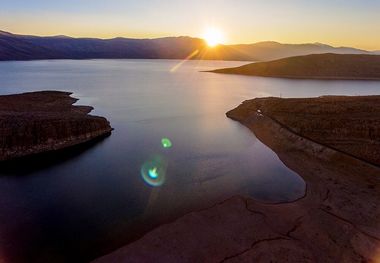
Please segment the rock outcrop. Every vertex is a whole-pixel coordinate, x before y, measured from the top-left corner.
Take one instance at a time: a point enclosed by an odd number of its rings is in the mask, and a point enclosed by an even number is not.
[[[46,91],[9,95],[0,96],[0,160],[7,160],[15,158],[48,151],[57,150],[89,141],[93,139],[110,133],[112,129],[109,123],[104,117],[92,116],[88,114],[93,108],[88,106],[73,106],[77,99],[70,97],[70,92]]]
[[[227,116],[236,120],[244,122],[247,117],[255,115],[259,112],[264,115],[273,119],[289,129],[294,133],[323,145],[327,146],[380,166],[380,96],[324,96],[316,98],[258,98],[246,101],[235,109],[227,113]]]

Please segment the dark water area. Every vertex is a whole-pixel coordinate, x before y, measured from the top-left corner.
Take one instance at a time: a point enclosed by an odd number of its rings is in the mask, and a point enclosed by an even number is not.
[[[53,61],[0,62],[0,95],[41,90],[73,91],[73,96],[81,99],[76,103],[95,107],[93,114],[105,116],[114,128],[112,135],[96,142],[52,154],[44,154],[14,162],[0,164],[0,262],[85,262],[111,251],[138,237],[159,224],[170,221],[190,211],[207,207],[235,195],[244,195],[268,202],[291,201],[304,194],[305,182],[281,162],[274,152],[257,140],[251,132],[240,124],[225,117],[225,113],[247,99],[266,96],[305,97],[333,94],[338,95],[378,94],[380,89],[377,81],[344,81],[292,80],[228,75],[199,72],[205,70],[242,65],[242,62],[191,61],[175,67],[181,61],[169,60],[89,60],[75,61],[67,60]],[[159,177],[160,185],[152,186],[141,173]],[[171,147],[163,147],[162,138],[170,138]]]

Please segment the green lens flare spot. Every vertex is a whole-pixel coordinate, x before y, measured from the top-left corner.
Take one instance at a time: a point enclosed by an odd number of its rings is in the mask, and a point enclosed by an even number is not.
[[[172,142],[167,138],[162,138],[161,141],[162,145],[164,148],[168,148],[172,147]]]
[[[157,168],[155,167],[151,169],[149,169],[148,173],[151,178],[157,178],[158,176],[157,172]]]

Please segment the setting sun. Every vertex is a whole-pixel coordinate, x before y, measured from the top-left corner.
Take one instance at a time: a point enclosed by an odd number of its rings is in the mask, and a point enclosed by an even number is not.
[[[208,28],[204,31],[203,38],[207,43],[208,46],[210,47],[214,47],[217,45],[222,43],[223,41],[224,40],[222,31],[216,28],[210,28],[212,27]]]

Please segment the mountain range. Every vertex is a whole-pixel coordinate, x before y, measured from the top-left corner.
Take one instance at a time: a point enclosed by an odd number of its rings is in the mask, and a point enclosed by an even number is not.
[[[313,54],[329,53],[344,54],[374,54],[379,53],[348,47],[335,47],[319,43],[305,44],[284,44],[270,41],[251,44],[227,45],[219,45],[210,49],[203,39],[183,36],[181,37],[170,37],[151,39],[114,38],[110,39],[86,38],[74,38],[62,35],[45,37],[39,36],[13,34],[4,31],[0,31],[0,60],[27,60],[50,59],[124,59],[128,58],[133,59],[183,59],[187,57],[193,59],[220,60],[261,61],[273,60],[286,57]]]

